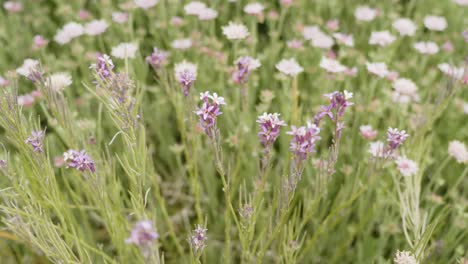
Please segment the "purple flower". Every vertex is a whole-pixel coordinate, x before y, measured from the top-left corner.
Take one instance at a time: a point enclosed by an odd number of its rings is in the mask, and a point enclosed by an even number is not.
[[[387,132],[387,140],[390,152],[396,149],[402,145],[403,143],[409,136],[406,132],[405,130],[401,130],[401,131],[395,128],[389,128]]]
[[[145,248],[149,247],[152,243],[155,240],[159,238],[159,235],[155,230],[151,221],[147,220],[144,220],[137,222],[132,230],[129,238],[127,238],[125,242],[128,244],[133,244],[140,247]]]
[[[189,242],[192,249],[195,254],[195,255],[200,256],[202,251],[206,246],[207,238],[206,234],[207,230],[206,228],[202,228],[201,225],[197,225],[195,230],[194,230],[189,238]]]
[[[0,170],[3,169],[5,169],[7,166],[7,161],[3,159],[0,159]]]
[[[353,94],[346,91],[342,92],[336,91],[332,93],[323,95],[330,100],[330,104],[327,106],[321,106],[322,110],[318,112],[314,118],[314,123],[319,126],[320,121],[327,115],[331,121],[335,121],[335,118],[339,118],[342,117],[347,107],[348,107],[354,104],[348,100],[352,98]]]
[[[39,131],[32,131],[31,136],[26,139],[25,142],[26,143],[32,146],[34,152],[41,153],[43,152],[43,145],[44,132],[41,130],[37,130]]]
[[[260,63],[258,60],[248,56],[243,56],[236,60],[235,65],[236,65],[236,69],[232,76],[234,82],[238,84],[242,84],[247,82],[251,71],[256,69],[260,67]]]
[[[108,55],[104,54],[98,54],[97,59],[95,64],[92,64],[90,68],[95,70],[97,74],[102,81],[109,79],[112,76],[114,65],[111,59]]]
[[[315,148],[316,142],[321,139],[319,135],[321,129],[316,125],[309,122],[308,121],[307,126],[303,126],[298,128],[295,126],[291,126],[291,131],[286,133],[293,136],[293,137],[290,143],[290,152],[291,150],[299,161],[304,161],[310,153],[315,153]]]
[[[259,139],[264,148],[267,153],[278,137],[280,132],[280,126],[286,126],[286,123],[282,120],[278,119],[280,114],[276,113],[263,113],[263,115],[259,116],[257,122],[259,125],[260,130],[258,134]]]
[[[165,51],[161,50],[157,49],[159,48],[154,47],[153,52],[152,54],[146,57],[146,62],[152,66],[153,68],[157,70],[161,68],[164,63],[169,55],[169,53]]]
[[[195,114],[199,116],[199,123],[207,135],[211,138],[214,136],[216,129],[216,122],[217,116],[221,115],[220,106],[225,104],[224,98],[219,96],[214,92],[212,96],[209,92],[205,92],[200,94],[200,100],[202,100],[202,106],[196,109]]]
[[[182,86],[183,92],[185,96],[189,96],[188,95],[192,86],[197,77],[197,65],[184,61],[175,65],[175,75],[176,79]]]
[[[67,168],[74,168],[78,170],[83,172],[87,170],[94,173],[96,171],[95,167],[95,163],[91,158],[85,151],[85,150],[78,151],[71,149],[64,153],[63,157],[65,162],[67,162]]]

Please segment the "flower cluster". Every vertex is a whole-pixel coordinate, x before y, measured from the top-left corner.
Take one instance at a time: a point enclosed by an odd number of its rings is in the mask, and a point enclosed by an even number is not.
[[[397,251],[396,255],[395,253],[394,263],[397,264],[418,264],[417,260],[416,259],[413,254],[407,251]]]
[[[291,131],[286,133],[293,136],[293,137],[290,143],[290,149],[298,160],[302,161],[307,159],[308,154],[315,152],[315,146],[317,141],[321,139],[319,135],[320,131],[319,127],[313,123],[307,122],[307,126],[303,126],[298,128],[295,126],[291,126]]]
[[[99,78],[103,81],[107,80],[111,78],[113,74],[114,65],[111,59],[108,55],[104,54],[98,54],[97,58],[96,63],[91,65],[90,68],[94,70]]]
[[[259,125],[260,130],[258,134],[259,139],[264,148],[267,153],[278,137],[280,132],[280,126],[286,126],[286,123],[278,117],[281,114],[275,113],[263,113],[263,115],[259,116],[257,122]]]
[[[144,220],[137,222],[134,227],[131,231],[130,237],[126,239],[126,243],[129,244],[133,244],[140,247],[146,247],[150,246],[153,241],[159,238],[159,235],[155,230],[151,221],[147,220]]]
[[[154,68],[152,69],[158,70],[162,67],[169,55],[169,53],[165,51],[159,49],[155,47],[154,48],[152,54],[146,57],[146,62],[152,66]]]
[[[203,250],[206,246],[207,239],[208,239],[206,234],[207,230],[207,229],[202,227],[201,225],[197,225],[190,236],[189,239],[190,246],[192,250],[196,256],[200,256]]]
[[[402,175],[406,177],[412,176],[418,173],[419,168],[418,167],[417,163],[405,157],[398,157],[395,161],[397,167]]]
[[[232,78],[235,83],[239,84],[243,84],[247,82],[251,71],[256,69],[260,67],[260,63],[258,59],[255,59],[249,56],[245,56],[238,58],[235,63],[236,67],[236,71],[233,73]]]
[[[44,132],[41,130],[36,130],[38,131],[33,131],[31,132],[31,136],[26,139],[25,142],[26,143],[32,146],[34,152],[41,153],[43,152],[43,146]]]
[[[409,136],[406,132],[405,130],[399,130],[395,128],[389,128],[387,132],[387,136],[388,148],[389,151],[393,151],[400,147],[403,143]]]
[[[191,88],[193,84],[197,77],[197,65],[184,61],[175,65],[175,77],[178,82],[182,85],[183,95],[188,96]]]
[[[199,116],[199,123],[207,135],[212,138],[215,136],[216,130],[216,122],[217,116],[221,115],[220,106],[225,104],[224,98],[218,96],[215,92],[211,95],[208,91],[200,94],[200,99],[202,102],[202,106],[196,108],[195,114]]]
[[[66,152],[63,155],[64,162],[68,163],[67,164],[67,168],[74,168],[82,172],[87,171],[89,171],[94,173],[96,171],[95,167],[95,163],[91,158],[86,152],[85,150],[78,151],[71,149]]]
[[[335,129],[336,137],[339,138],[341,137],[341,132],[344,127],[344,123],[338,121],[344,114],[347,107],[348,107],[354,104],[348,100],[353,97],[353,94],[345,90],[344,92],[336,91],[332,93],[323,95],[330,100],[330,104],[327,106],[321,106],[321,110],[315,115],[314,119],[314,123],[318,126],[321,120],[327,116],[331,119],[329,120],[336,122],[337,126]]]

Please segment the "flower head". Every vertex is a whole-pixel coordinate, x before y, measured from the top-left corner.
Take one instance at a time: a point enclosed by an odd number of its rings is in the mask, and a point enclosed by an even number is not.
[[[372,142],[370,143],[368,151],[373,157],[382,158],[385,156],[385,146],[383,142],[381,141],[375,141],[377,142]]]
[[[111,59],[108,55],[104,54],[98,54],[96,61],[96,63],[91,65],[90,68],[93,69],[101,80],[106,80],[111,78],[113,74],[113,71],[114,65]]]
[[[407,18],[399,18],[392,23],[392,27],[396,29],[402,37],[403,36],[413,36],[415,33],[417,29],[417,28],[413,21]]]
[[[300,73],[304,71],[304,70],[293,57],[289,59],[283,59],[278,63],[276,65],[276,69],[277,69],[284,74],[289,76],[293,76],[293,77]]]
[[[291,131],[287,132],[288,135],[292,135],[293,137],[290,142],[290,151],[294,153],[297,160],[303,161],[307,159],[308,155],[315,152],[315,146],[317,141],[321,139],[319,135],[320,131],[319,127],[312,123],[308,122],[307,126],[303,126],[298,128],[295,126],[291,126]]]
[[[129,15],[128,13],[124,12],[113,12],[112,15],[112,20],[117,23],[120,24],[122,24],[128,21]]]
[[[25,77],[30,78],[34,73],[39,65],[40,64],[38,60],[36,60],[28,58],[29,59],[25,59],[21,67],[17,68],[16,71],[19,74]]]
[[[362,137],[368,140],[373,140],[377,135],[377,131],[376,131],[371,127],[373,126],[367,125],[364,125],[360,126],[360,133]]]
[[[202,227],[201,225],[197,225],[195,229],[193,231],[188,240],[191,248],[194,253],[196,256],[200,256],[203,250],[206,246],[206,243],[208,238],[206,234],[207,233],[207,229]]]
[[[333,73],[340,73],[346,71],[347,68],[338,61],[333,59],[329,59],[323,56],[320,62],[320,67],[324,69],[328,72]]]
[[[222,114],[220,109],[221,105],[225,105],[224,97],[219,97],[215,92],[211,95],[208,91],[200,94],[200,99],[202,103],[201,107],[197,107],[196,111],[194,112],[199,118],[199,123],[205,132],[210,138],[214,138],[217,131],[216,124],[217,117]]]
[[[383,47],[389,45],[395,41],[396,39],[397,38],[388,31],[378,31],[376,32],[372,32],[369,40],[369,44],[373,45],[377,45]]]
[[[43,36],[39,35],[35,35],[33,39],[33,49],[40,49],[46,46],[47,46],[48,42]]]
[[[227,26],[222,27],[223,33],[228,39],[233,40],[244,39],[248,37],[249,33],[247,27],[242,24],[238,24],[233,22],[229,22]]]
[[[250,3],[245,6],[243,10],[246,13],[250,15],[262,15],[265,8],[263,4],[256,2],[254,3]]]
[[[148,220],[143,220],[138,222],[137,222],[131,231],[130,235],[131,236],[124,241],[128,244],[133,244],[141,248],[145,256],[149,253],[148,251],[150,247],[155,240],[159,238],[159,235],[154,228],[152,222]]]
[[[412,160],[408,159],[405,157],[398,157],[395,162],[401,174],[406,177],[412,176],[416,174],[417,174],[419,169],[417,163]]]
[[[418,264],[417,260],[416,259],[412,253],[407,251],[397,251],[396,255],[395,253],[394,263],[397,264]]]
[[[386,64],[382,62],[370,63],[372,62],[366,62],[366,65],[368,72],[378,76],[378,77],[382,78],[386,77],[389,73],[389,71]]]
[[[257,120],[260,130],[258,134],[259,139],[261,143],[267,152],[271,148],[278,137],[280,132],[280,126],[286,126],[286,123],[278,117],[281,114],[275,113],[268,113],[264,112],[263,115],[259,116]]]
[[[237,83],[246,83],[251,72],[252,71],[260,67],[261,65],[260,61],[249,56],[244,56],[239,58],[235,61],[236,69],[233,74],[232,77],[234,82]]]
[[[152,54],[146,57],[146,62],[152,66],[156,70],[161,68],[162,66],[166,61],[169,55],[169,53],[165,51],[161,50],[154,46]]]
[[[432,55],[437,53],[439,52],[439,48],[437,44],[434,42],[429,41],[427,42],[416,42],[414,45],[414,47],[419,53],[424,54]]]
[[[454,140],[449,143],[448,151],[449,155],[453,157],[459,163],[467,163],[468,161],[468,152],[466,147],[465,144],[460,141]]]
[[[121,59],[125,59],[129,58],[131,59],[135,58],[136,53],[138,49],[138,44],[136,43],[120,43],[120,44],[112,48],[111,55],[117,58]]]
[[[184,96],[188,96],[190,89],[192,86],[197,77],[197,65],[184,61],[175,65],[175,77],[178,82],[182,85]]]
[[[65,72],[60,72],[51,75],[49,80],[50,82],[50,86],[54,92],[55,91],[58,92],[63,91],[63,89],[71,85],[72,83],[72,78],[70,74]]]
[[[175,49],[185,50],[191,48],[193,43],[192,44],[192,40],[189,38],[185,38],[183,39],[177,39],[171,42],[171,46]]]
[[[436,16],[430,15],[431,16],[426,16],[424,19],[424,24],[427,29],[434,31],[441,31],[445,30],[447,26],[447,22],[445,18],[440,16]]]
[[[93,174],[96,170],[95,167],[95,163],[91,158],[86,152],[85,150],[78,151],[71,149],[69,150],[63,154],[64,161],[67,162],[67,168],[74,168],[82,172],[87,171],[93,172]]]
[[[363,21],[368,22],[374,20],[378,14],[378,10],[376,9],[371,8],[368,6],[360,6],[358,7],[357,7],[354,14],[356,19],[360,21]]]
[[[25,142],[26,143],[30,145],[33,149],[34,152],[41,153],[43,152],[43,144],[44,132],[41,130],[36,130],[38,131],[33,131],[31,132],[31,136],[26,139]]]
[[[339,44],[343,44],[345,46],[352,47],[354,46],[354,42],[353,35],[349,35],[342,33],[334,33],[333,36],[337,41]]]
[[[70,22],[66,24],[65,24],[62,29],[59,30],[56,34],[54,38],[55,41],[61,45],[63,45],[69,42],[74,38],[78,37],[84,34],[85,33],[85,29],[84,28],[81,24],[74,22]]]
[[[408,79],[403,78],[399,78],[394,81],[393,84],[394,91],[392,95],[393,99],[395,102],[404,103],[408,103],[412,101],[419,101],[419,96],[417,92],[417,88],[416,84],[412,81]]]
[[[148,9],[156,5],[159,1],[160,0],[134,0],[135,4],[139,7],[143,9]]]
[[[403,143],[409,136],[406,132],[405,130],[399,130],[395,128],[388,128],[387,135],[387,140],[390,150],[394,150],[401,146]]]
[[[204,11],[207,7],[205,3],[197,1],[192,1],[184,6],[184,10],[187,15],[195,15],[197,16]]]
[[[90,22],[86,24],[85,23],[84,31],[87,35],[94,36],[99,35],[103,33],[107,30],[108,26],[107,22],[104,20],[94,20]]]
[[[17,1],[6,1],[3,5],[4,9],[11,13],[17,13],[23,10],[23,6],[21,2]]]

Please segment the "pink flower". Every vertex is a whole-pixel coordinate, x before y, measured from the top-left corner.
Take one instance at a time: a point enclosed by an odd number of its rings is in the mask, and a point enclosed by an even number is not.
[[[48,42],[44,37],[40,35],[35,35],[33,39],[33,49],[40,49],[44,47],[48,44]]]
[[[362,137],[368,140],[373,140],[377,135],[377,131],[376,131],[371,127],[373,126],[367,125],[362,125],[364,126],[360,126],[360,133]]]
[[[329,30],[334,31],[338,30],[339,28],[339,20],[335,19],[331,19],[333,20],[329,20],[326,22],[326,26]]]
[[[292,39],[294,40],[291,40],[287,42],[287,46],[292,49],[302,49],[303,47],[303,42],[300,40]]]
[[[434,42],[429,41],[427,42],[416,42],[414,45],[414,47],[419,53],[424,54],[432,55],[437,53],[439,52],[439,48],[437,44]]]
[[[419,169],[417,163],[405,157],[398,157],[395,162],[401,174],[406,177],[412,176],[417,174]]]
[[[11,13],[17,13],[23,10],[23,6],[20,2],[14,1],[6,1],[3,5],[4,9]]]
[[[442,46],[442,48],[444,51],[449,53],[454,51],[454,47],[452,43],[450,41],[446,41]]]
[[[378,10],[376,9],[371,8],[367,6],[358,6],[360,7],[356,8],[355,13],[354,12],[355,18],[359,21],[363,21],[368,22],[373,20],[377,17],[378,13]]]
[[[112,20],[117,23],[120,24],[127,22],[128,18],[129,18],[129,14],[124,12],[113,12],[112,15]]]
[[[373,45],[377,45],[382,47],[387,46],[394,42],[396,39],[397,38],[388,31],[378,31],[376,32],[372,32],[369,40],[369,44]]]
[[[447,27],[447,22],[445,18],[440,16],[436,16],[430,15],[432,16],[426,16],[424,19],[424,24],[427,29],[434,31],[444,31]]]

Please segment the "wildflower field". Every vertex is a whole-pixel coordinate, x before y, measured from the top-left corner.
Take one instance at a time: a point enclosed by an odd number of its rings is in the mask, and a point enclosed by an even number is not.
[[[0,263],[285,263],[468,264],[468,0],[386,0],[376,1],[346,0],[94,0],[13,0],[0,3]]]

